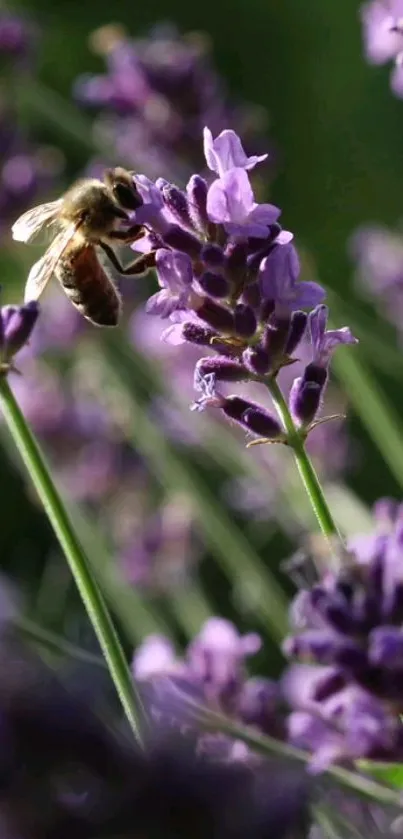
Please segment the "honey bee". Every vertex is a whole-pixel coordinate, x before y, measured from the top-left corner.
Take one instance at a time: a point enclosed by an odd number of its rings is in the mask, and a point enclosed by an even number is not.
[[[72,303],[86,319],[98,326],[117,326],[121,310],[121,299],[106,265],[99,260],[103,252],[118,272],[125,275],[143,273],[151,263],[149,254],[139,257],[126,268],[122,266],[111,245],[119,243],[130,244],[145,234],[145,228],[141,225],[130,225],[130,213],[143,204],[131,173],[120,167],[105,171],[104,181],[87,178],[77,182],[60,199],[31,208],[19,218],[12,227],[13,239],[27,243],[32,242],[40,232],[49,227],[57,232],[44,255],[30,270],[25,289],[25,301],[31,301],[39,298],[54,274]]]

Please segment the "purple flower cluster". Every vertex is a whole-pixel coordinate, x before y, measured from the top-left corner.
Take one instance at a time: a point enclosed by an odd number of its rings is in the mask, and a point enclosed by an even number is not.
[[[148,255],[156,269],[160,290],[148,300],[147,312],[172,321],[162,336],[166,342],[176,344],[188,343],[217,352],[197,360],[194,377],[195,387],[201,394],[194,407],[200,410],[210,406],[217,408],[228,418],[238,423],[249,432],[267,440],[284,439],[283,430],[276,419],[263,407],[235,394],[226,395],[222,386],[228,383],[259,382],[275,377],[281,368],[294,363],[294,355],[309,325],[313,356],[292,387],[289,400],[291,413],[305,437],[314,424],[327,380],[330,357],[337,345],[356,342],[349,329],[327,330],[327,307],[321,304],[326,293],[317,283],[299,281],[299,260],[289,232],[282,230],[278,222],[280,211],[275,205],[256,203],[249,175],[250,170],[265,159],[265,155],[247,157],[235,131],[225,129],[217,138],[205,127],[204,148],[207,165],[216,177],[209,183],[199,175],[192,175],[184,191],[160,177],[155,183],[141,174],[134,179],[144,204],[133,214],[136,223],[145,225],[148,233],[132,247]]]
[[[292,666],[283,680],[283,692],[294,710],[289,719],[289,737],[294,744],[313,752],[318,769],[333,761],[367,757],[384,760],[401,760],[403,753],[403,728],[401,722],[403,679],[403,514],[401,505],[389,500],[381,500],[375,508],[376,529],[372,534],[352,538],[348,546],[349,552],[339,572],[328,571],[324,579],[310,589],[299,593],[293,611],[297,633],[285,641],[285,652],[303,662]]]
[[[321,772],[332,763],[346,763],[365,758],[386,761],[401,761],[403,756],[402,696],[403,688],[403,510],[401,504],[385,499],[378,502],[374,511],[376,527],[372,533],[352,538],[337,572],[327,569],[320,581],[299,592],[291,608],[291,622],[294,632],[284,643],[284,653],[293,659],[278,682],[259,677],[248,678],[245,660],[260,649],[260,637],[252,633],[242,636],[229,621],[216,617],[210,618],[187,648],[183,657],[178,658],[171,642],[162,636],[149,636],[135,652],[132,673],[141,686],[155,722],[185,732],[193,728],[197,737],[198,748],[219,760],[230,761],[255,760],[243,744],[226,736],[200,734],[192,705],[202,706],[310,752],[310,771]]]
[[[181,727],[189,722],[186,710],[186,697],[196,698],[201,705],[221,712],[246,724],[253,725],[268,734],[282,738],[285,730],[283,720],[279,710],[281,697],[278,685],[271,680],[262,678],[247,678],[245,666],[246,659],[260,650],[261,642],[259,635],[252,633],[241,636],[233,625],[225,619],[212,617],[204,624],[199,633],[189,645],[183,658],[179,660],[170,641],[162,636],[149,636],[137,650],[134,657],[133,670],[134,677],[143,687],[153,717],[166,724],[173,721]],[[237,760],[245,758],[250,754],[243,744],[233,741],[222,735],[203,735],[200,742],[200,749],[225,760]]]
[[[361,8],[361,17],[363,28],[363,34],[366,57],[371,64],[383,64],[389,61],[394,60],[394,68],[391,79],[391,88],[398,97],[403,98],[403,0],[372,0],[363,4]]]
[[[182,36],[172,25],[158,25],[145,38],[132,40],[118,26],[107,26],[94,33],[92,40],[95,48],[106,59],[106,74],[80,77],[76,82],[75,95],[77,100],[101,113],[94,126],[97,136],[108,141],[112,145],[119,160],[134,168],[146,171],[152,178],[162,174],[183,183],[188,174],[201,166],[199,138],[204,125],[209,124],[216,133],[230,123],[235,124],[248,142],[256,150],[256,130],[262,118],[257,109],[234,107],[228,100],[227,94],[211,63],[207,38],[197,33]]]

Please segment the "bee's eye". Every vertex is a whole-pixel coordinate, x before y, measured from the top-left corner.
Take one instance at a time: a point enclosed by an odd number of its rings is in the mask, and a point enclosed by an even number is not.
[[[135,186],[132,187],[126,184],[120,182],[114,184],[112,190],[115,199],[120,206],[133,211],[139,208],[143,202]]]

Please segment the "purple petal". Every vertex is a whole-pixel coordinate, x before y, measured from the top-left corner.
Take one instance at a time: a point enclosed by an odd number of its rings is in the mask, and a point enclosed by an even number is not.
[[[173,296],[167,289],[163,289],[151,296],[146,303],[145,310],[147,314],[158,316],[164,319],[168,318],[175,311],[179,308],[185,308],[186,304],[186,300],[182,300],[181,296]]]
[[[293,308],[298,309],[305,309],[310,308],[312,309],[322,302],[326,294],[325,291],[319,284],[312,282],[301,282],[296,285],[293,297]]]
[[[174,323],[161,333],[161,340],[165,343],[169,344],[172,346],[178,346],[187,342],[183,334],[184,323]]]
[[[232,222],[238,224],[243,223],[254,206],[254,197],[247,173],[242,169],[237,168],[225,173],[222,178],[215,180],[210,187],[207,198],[207,211],[211,221],[218,223]]]
[[[143,642],[136,651],[133,660],[132,669],[134,677],[140,681],[156,675],[161,675],[178,669],[179,663],[176,658],[174,647],[170,640],[164,636],[160,635],[149,635]]]
[[[402,36],[398,33],[392,31],[392,27],[396,23],[396,19],[403,15],[403,7],[399,9],[403,4],[392,3],[392,5],[385,3],[384,0],[374,0],[374,2],[368,2],[362,7],[361,14],[366,55],[369,62],[375,64],[381,64],[396,56],[402,47]]]
[[[265,225],[269,226],[277,221],[277,220],[281,214],[281,210],[274,205],[268,204],[255,204],[248,217],[248,221],[261,225]]]
[[[295,248],[290,242],[289,244],[276,246],[273,250],[261,263],[259,280],[261,292],[263,297],[268,300],[272,300],[277,304],[287,304],[291,301],[295,282],[299,274],[300,269],[298,256]],[[302,308],[298,303],[294,308]]]
[[[323,338],[321,346],[318,354],[319,358],[317,359],[322,365],[328,363],[331,355],[339,344],[353,344],[358,343],[358,339],[354,336],[348,326],[337,330],[331,330],[326,332]]]
[[[243,149],[240,138],[233,130],[223,130],[214,141],[211,131],[206,127],[203,134],[204,138],[204,152],[208,167],[215,172],[221,177],[225,173],[234,168],[251,169],[255,167],[257,163],[264,161],[268,156],[267,154],[256,156],[247,157]]]
[[[326,328],[328,316],[328,307],[325,305],[319,305],[309,316],[309,324],[314,355],[318,353]]]
[[[284,245],[289,243],[293,240],[294,236],[291,232],[286,230],[282,230],[279,234],[275,240],[275,243],[279,245]]]
[[[156,256],[156,266],[160,287],[168,289],[174,294],[179,294],[183,291],[188,292],[193,280],[192,262],[188,255],[166,249],[158,249]]]

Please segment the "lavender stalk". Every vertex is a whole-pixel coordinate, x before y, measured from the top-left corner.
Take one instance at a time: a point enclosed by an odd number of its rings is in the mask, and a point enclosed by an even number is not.
[[[298,469],[323,535],[328,539],[340,535],[327,503],[322,487],[311,460],[305,448],[304,442],[297,430],[285,399],[276,380],[272,379],[266,382],[278,415],[282,422],[287,433],[288,444],[293,450]]]
[[[88,560],[77,537],[63,503],[54,484],[49,470],[36,441],[12,393],[4,373],[0,378],[0,403],[2,412],[10,433],[33,483],[68,563],[99,642],[109,670],[126,716],[137,740],[141,741],[141,731],[144,713],[140,699],[137,693],[121,646],[103,597],[90,569]]]

